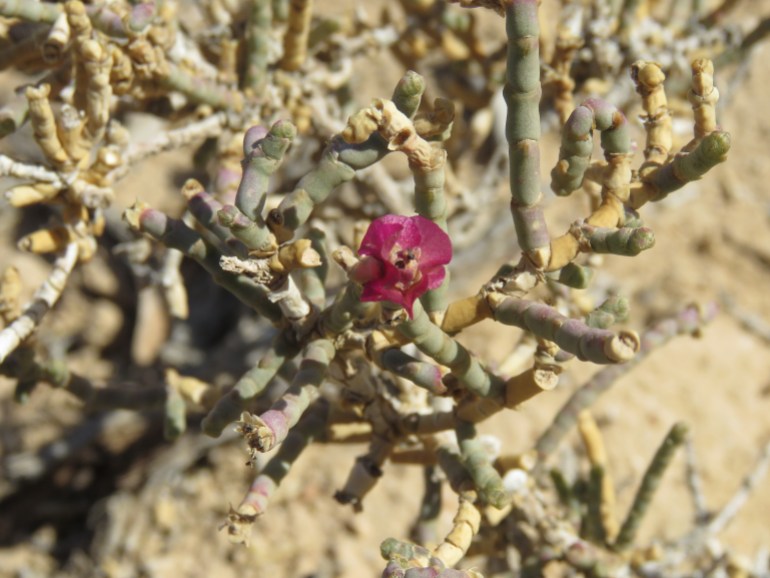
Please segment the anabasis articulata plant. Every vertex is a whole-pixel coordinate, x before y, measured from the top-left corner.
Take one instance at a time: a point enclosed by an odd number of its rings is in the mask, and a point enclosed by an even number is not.
[[[389,301],[404,307],[411,319],[413,302],[429,290],[437,289],[445,279],[445,267],[451,260],[452,251],[450,238],[437,224],[419,215],[408,217],[392,215],[376,218],[370,225],[361,242],[358,252],[363,258],[351,273],[351,278],[363,286],[361,301]]]
[[[561,2],[558,28],[540,13],[550,3],[525,0],[401,1],[406,18],[392,18],[391,6],[379,21],[314,18],[311,1],[272,0],[183,2],[0,2],[2,63],[37,75],[0,112],[4,136],[29,123],[39,161],[0,156],[0,174],[16,178],[6,195],[11,206],[45,205],[52,219],[20,239],[22,249],[58,255],[50,277],[25,307],[19,307],[20,276],[10,268],[2,278],[0,352],[3,373],[17,379],[16,398],[25,401],[40,381],[74,394],[88,409],[132,409],[163,417],[167,439],[184,435],[204,447],[234,428],[246,443],[254,482],[222,526],[234,541],[245,542],[298,457],[312,442],[364,444],[335,498],[359,511],[390,462],[416,465],[424,471],[425,497],[415,525],[415,542],[393,538],[382,542],[384,576],[479,576],[481,571],[452,569],[467,562],[493,575],[631,575],[644,558],[647,575],[681,576],[688,572],[674,544],[656,558],[635,541],[636,527],[674,450],[685,441],[685,426],[675,424],[652,462],[623,524],[614,510],[615,496],[598,427],[587,410],[597,395],[659,344],[679,334],[695,334],[715,313],[713,305],[693,306],[640,332],[616,327],[627,319],[629,301],[590,284],[603,254],[635,257],[655,246],[654,230],[642,222],[641,210],[699,179],[728,156],[731,136],[717,124],[713,58],[744,53],[756,39],[704,56],[706,31],[723,33],[695,1],[683,22],[656,18],[661,2]],[[126,324],[148,317],[142,304],[148,285],[162,292],[170,346],[154,353],[154,379],[129,354],[117,360],[107,384],[77,372],[63,353],[69,345],[33,339],[45,313],[54,306],[79,263],[107,261],[142,288],[123,299]],[[500,451],[501,441],[478,433],[479,424],[557,386],[565,366],[574,358],[605,366],[573,398],[530,450],[512,457]],[[184,176],[184,209],[175,212],[151,191],[131,191],[137,203],[123,208],[124,224],[114,217],[115,187],[143,158],[193,143],[200,145]],[[589,207],[555,235],[546,223],[540,152],[541,110],[552,109],[562,137],[557,161],[550,173],[554,195],[587,194]],[[447,94],[430,102],[424,96],[445,84],[407,70],[388,98],[377,98],[367,107],[355,102],[354,66],[375,51],[446,80]],[[451,291],[450,260],[467,287],[480,265],[466,261],[471,245],[498,243],[482,233],[504,222],[495,213],[503,180],[512,218],[505,235],[508,262],[484,251],[483,268],[498,271],[461,298]],[[456,336],[481,321],[518,327],[524,337],[511,355],[518,363],[501,366],[463,344]],[[589,480],[550,472],[548,459],[567,429],[579,427],[591,467]],[[673,97],[693,110],[692,137],[680,148],[665,87],[666,71],[679,74],[686,56],[689,78]],[[640,4],[648,11],[644,30],[677,30],[670,48],[654,45],[649,55],[638,53],[648,36],[633,27]],[[481,41],[476,8],[490,9],[505,19],[496,49]],[[456,495],[457,513],[445,538],[436,532],[443,487]],[[641,101],[645,147],[636,158],[632,125],[624,112],[633,99]],[[395,178],[379,161],[397,153],[406,158],[410,178]],[[227,334],[225,351],[193,350],[190,340]],[[163,125],[149,135],[127,126],[141,111]],[[241,308],[221,296],[201,301],[210,280],[238,298]],[[124,364],[141,377],[141,387],[119,380]],[[691,567],[711,554],[699,534]],[[494,110],[493,96],[501,91],[506,119]],[[142,336],[149,335],[139,320],[126,333]],[[668,69],[655,57],[673,50]],[[108,243],[123,260],[104,257]],[[27,51],[40,41],[44,51]]]

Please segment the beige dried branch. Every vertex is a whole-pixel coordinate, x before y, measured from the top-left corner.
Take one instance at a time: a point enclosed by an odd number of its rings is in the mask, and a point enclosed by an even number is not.
[[[78,259],[78,244],[70,243],[66,248],[64,254],[55,261],[53,269],[46,280],[35,293],[30,303],[25,306],[20,316],[0,332],[0,364],[22,343],[28,339],[45,315],[56,303],[60,297],[66,285],[69,276]]]
[[[719,512],[712,519],[707,526],[706,529],[709,534],[717,534],[724,530],[729,523],[734,519],[745,505],[751,494],[759,485],[770,467],[770,442],[767,442],[763,447],[757,460],[753,468],[746,476],[743,480],[738,490]]]

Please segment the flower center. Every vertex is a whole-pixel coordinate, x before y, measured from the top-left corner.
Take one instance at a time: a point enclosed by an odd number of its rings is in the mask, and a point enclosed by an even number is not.
[[[421,252],[419,247],[405,248],[395,245],[391,252],[391,263],[401,272],[400,279],[394,283],[394,287],[400,291],[406,291],[421,279],[422,274],[419,268],[419,260]]]
[[[401,249],[395,253],[395,259],[393,263],[398,269],[405,270],[413,267],[412,262],[416,263],[417,257],[419,253],[419,249]]]

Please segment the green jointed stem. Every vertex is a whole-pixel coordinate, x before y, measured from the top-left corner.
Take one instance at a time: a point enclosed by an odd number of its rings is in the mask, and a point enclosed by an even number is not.
[[[537,441],[535,447],[541,460],[553,452],[564,437],[577,423],[578,416],[582,410],[590,407],[599,396],[606,391],[623,375],[633,368],[651,352],[677,335],[697,333],[704,324],[713,319],[717,311],[716,306],[712,303],[701,309],[696,306],[689,307],[676,316],[664,320],[654,325],[641,336],[641,347],[634,358],[622,365],[615,365],[604,368],[575,392],[560,410],[550,425]]]
[[[277,121],[265,136],[260,138],[261,127],[253,127],[244,135],[244,143],[243,176],[236,195],[235,206],[246,216],[258,224],[264,229],[263,212],[270,177],[278,168],[297,133],[295,126],[287,121]]]
[[[658,201],[692,181],[698,180],[713,167],[724,161],[731,145],[731,138],[729,133],[721,131],[715,131],[705,136],[690,153],[678,155],[670,162],[646,177],[645,182],[654,188],[657,194],[652,200]]]
[[[285,197],[277,208],[270,212],[269,220],[273,226],[294,231],[306,222],[315,206],[323,202],[336,187],[354,177],[356,170],[367,167],[381,159],[388,152],[383,141],[378,135],[359,145],[349,145],[339,136],[333,138],[326,148],[318,165],[301,179],[294,190]]]
[[[410,70],[400,79],[394,92],[392,99],[398,110],[404,113],[408,118],[413,118],[418,110],[426,86],[424,78],[416,72]]]
[[[262,227],[250,219],[233,205],[224,205],[217,213],[217,220],[220,225],[227,228],[232,236],[240,241],[248,248],[254,250],[266,250],[269,237],[269,231],[264,227]]]
[[[569,287],[580,289],[584,289],[588,287],[593,277],[594,272],[591,267],[578,265],[572,261],[562,268],[559,272],[558,282]]]
[[[641,217],[637,211],[628,205],[624,205],[624,217],[622,221],[623,227],[634,228],[645,226]]]
[[[630,510],[613,545],[614,550],[624,550],[632,544],[640,524],[651,503],[652,499],[669,464],[677,448],[684,442],[688,429],[684,423],[677,423],[672,427],[650,463],[635,497]]]
[[[167,384],[165,389],[167,394],[164,405],[164,438],[169,441],[177,439],[186,429],[186,404],[180,392],[174,387]]]
[[[325,283],[328,272],[329,259],[326,248],[325,236],[323,231],[314,227],[308,231],[307,237],[311,240],[311,247],[317,252],[320,257],[321,265],[317,267],[307,268],[303,268],[298,271],[299,278],[298,283],[302,293],[308,301],[320,311],[326,306],[326,292]]]
[[[629,154],[631,150],[631,140],[628,122],[624,114],[615,106],[599,98],[589,98],[583,104],[592,110],[596,129],[601,131],[601,146],[606,157],[616,154]]]
[[[460,456],[455,449],[447,445],[442,445],[437,450],[438,464],[444,473],[451,488],[458,494],[462,491],[466,490],[473,481]]]
[[[629,312],[629,303],[626,298],[616,296],[609,298],[596,309],[587,315],[585,321],[588,326],[597,328],[606,329],[619,322],[623,322],[628,318]]]
[[[382,352],[378,360],[383,368],[437,395],[441,395],[446,393],[447,389],[442,380],[441,370],[436,366],[429,363],[418,360],[397,348],[393,348]]]
[[[19,18],[23,20],[48,24],[53,24],[63,12],[63,4],[48,2],[36,2],[28,0],[0,0],[0,15],[10,18]],[[144,12],[144,8],[142,4],[134,7],[126,20],[125,25],[120,15],[106,8],[102,5],[85,5],[86,11],[94,27],[104,33],[114,38],[125,38],[129,33],[126,24],[135,26],[143,21],[136,17],[134,12]]]
[[[201,104],[207,104],[216,109],[240,111],[243,106],[243,99],[241,94],[211,80],[198,78],[171,62],[166,62],[167,69],[165,74],[159,76],[159,81],[168,89],[180,92],[186,96],[193,102]]]
[[[509,498],[503,487],[503,482],[499,472],[494,467],[488,455],[483,442],[476,434],[475,426],[466,422],[459,422],[456,430],[462,461],[468,473],[473,480],[480,499],[485,503],[497,508],[501,508],[508,504]]]
[[[246,34],[246,63],[242,85],[243,89],[251,89],[255,95],[261,96],[267,81],[267,75],[269,44],[272,27],[272,5],[270,1],[262,0],[249,0],[247,29]]]
[[[179,220],[170,218],[159,211],[151,209],[143,209],[137,219],[141,230],[170,248],[177,249],[200,264],[212,277],[216,283],[222,286],[247,305],[274,323],[279,322],[282,318],[281,309],[267,298],[268,289],[258,285],[245,276],[228,273],[222,270],[219,264],[221,253],[203,240],[199,234]],[[131,208],[127,213],[135,211]]]
[[[250,447],[258,452],[266,452],[282,442],[310,405],[318,396],[318,389],[325,377],[328,367],[336,352],[333,342],[322,338],[309,343],[303,353],[303,358],[288,391],[268,410],[258,416],[253,416],[249,423],[253,428],[253,433],[246,437]]]
[[[580,187],[590,163],[590,159],[593,148],[593,129],[601,130],[601,145],[606,158],[616,154],[627,155],[631,150],[631,142],[627,119],[616,107],[598,98],[591,98],[584,102],[574,110],[568,119],[563,130],[558,163],[551,172],[551,187],[555,194],[562,196],[568,195]]]
[[[601,516],[602,488],[603,478],[605,474],[603,466],[593,465],[590,470],[588,483],[587,506],[584,535],[587,539],[599,544],[603,544],[605,540],[605,531]]]
[[[222,241],[226,241],[232,237],[228,228],[220,224],[217,214],[224,207],[214,196],[205,191],[201,191],[187,199],[187,208],[198,223],[213,234]]]
[[[631,334],[620,334],[607,330],[592,328],[580,320],[566,317],[550,306],[538,302],[508,297],[493,305],[493,313],[495,320],[508,325],[513,325],[532,332],[537,336],[555,343],[566,352],[574,354],[580,359],[602,364],[618,363],[632,359],[638,348],[638,345]]]
[[[169,217],[165,214],[154,209],[138,209],[141,211],[137,219],[140,230],[167,246],[178,250],[199,262],[206,268],[217,266],[220,255],[214,248],[206,244],[200,235],[180,220]]]
[[[201,426],[204,433],[212,437],[218,437],[227,425],[237,420],[250,402],[261,394],[272,379],[284,364],[290,360],[299,352],[299,348],[294,340],[290,339],[287,332],[283,332],[274,337],[271,347],[257,365],[243,374],[230,391],[220,398],[216,404],[202,421]]]
[[[413,172],[415,184],[415,209],[418,214],[438,224],[443,230],[447,232],[447,201],[444,193],[445,175],[445,160],[440,162],[438,167],[431,170],[421,170],[417,167],[411,167]],[[445,156],[443,151],[437,149],[436,153]]]
[[[549,472],[549,476],[553,484],[555,490],[562,505],[566,507],[569,511],[571,518],[579,518],[582,509],[579,501],[576,496],[572,486],[567,480],[561,470],[552,468]]]
[[[62,364],[51,364],[41,368],[43,375],[41,379],[49,382],[53,385],[69,392],[86,404],[89,411],[124,409],[139,411],[145,411],[163,408],[167,398],[166,387],[140,387],[133,385],[126,385],[99,387],[95,385],[89,380],[77,374],[71,372]]]
[[[403,417],[399,426],[405,431],[417,435],[427,435],[449,430],[454,428],[457,417],[453,411],[445,411],[426,414],[412,413]]]
[[[388,538],[381,543],[380,548],[381,557],[386,560],[391,560],[395,559],[400,561],[409,562],[413,561],[422,564],[428,564],[430,559],[430,550],[422,546],[408,542],[402,541],[392,538]]]
[[[506,4],[507,62],[504,96],[507,105],[506,136],[509,145],[511,204],[511,209],[520,247],[533,258],[536,265],[540,266],[543,258],[540,254],[548,249],[550,241],[542,211],[539,206],[542,196],[540,188],[540,154],[539,150],[540,126],[539,104],[541,95],[539,51],[538,0],[511,0]]]
[[[442,230],[447,231],[447,202],[444,192],[446,153],[438,148],[435,152],[440,161],[435,163],[435,167],[427,170],[410,163],[415,183],[415,209],[418,214],[434,222],[442,228]],[[442,284],[437,288],[429,291],[422,296],[420,300],[427,311],[431,313],[444,310],[448,303],[449,271],[447,270]]]
[[[654,246],[655,242],[654,232],[650,228],[644,227],[623,227],[618,229],[593,227],[587,225],[580,228],[585,236],[593,252],[602,254],[606,253],[627,256],[634,256]]]
[[[554,193],[560,196],[566,196],[579,188],[582,184],[585,173],[588,168],[593,148],[593,113],[590,108],[580,105],[572,112],[563,128],[559,157],[559,161],[551,172],[551,187]]]
[[[323,312],[323,318],[321,324],[324,334],[332,336],[339,335],[350,327],[354,320],[362,316],[373,307],[373,303],[364,303],[360,301],[360,297],[362,289],[361,285],[349,281],[336,297],[334,303]]]
[[[505,382],[488,372],[464,347],[444,332],[430,320],[419,301],[415,301],[413,308],[413,318],[402,323],[397,327],[398,331],[413,342],[418,349],[439,363],[448,367],[452,373],[467,389],[482,397],[499,397]]]
[[[289,233],[294,231],[306,222],[316,205],[324,201],[336,187],[354,177],[355,171],[368,167],[380,160],[390,152],[387,143],[378,133],[374,133],[371,137],[361,144],[348,144],[339,136],[334,137],[324,151],[323,155],[317,166],[302,178],[293,191],[286,195],[278,207],[270,212],[267,220],[278,237],[285,237]],[[397,106],[405,106],[404,110],[398,109],[408,115],[413,115],[417,110],[411,108],[419,105],[419,97],[424,87],[424,81],[420,82],[414,77],[415,73],[409,71],[395,89],[393,99]]]
[[[251,484],[247,494],[239,506],[238,510],[240,514],[256,516],[263,514],[266,510],[269,499],[304,450],[312,443],[323,436],[328,415],[328,404],[318,401],[289,433],[284,441]]]

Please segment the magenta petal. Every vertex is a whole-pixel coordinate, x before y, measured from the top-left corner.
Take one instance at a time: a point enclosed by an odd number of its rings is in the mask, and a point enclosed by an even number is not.
[[[414,292],[409,292],[405,293],[391,288],[380,286],[372,287],[370,283],[364,287],[360,298],[362,302],[370,302],[389,301],[405,308],[410,318],[412,317],[412,311],[413,303],[419,295]]]
[[[403,228],[399,237],[399,244],[403,247],[408,248],[421,247],[423,241],[422,234],[425,229],[421,225],[420,221],[424,221],[429,224],[435,226],[432,222],[418,215],[416,216],[408,217],[404,217]]]
[[[446,272],[444,267],[431,270],[427,273],[425,277],[427,280],[427,289],[432,290],[437,288],[441,285],[444,280],[446,276]]]
[[[373,286],[369,284],[363,287],[361,298],[362,301],[392,301],[400,304],[403,299],[403,293],[394,289],[382,286]]]
[[[373,221],[365,234],[358,252],[360,256],[368,256],[379,261],[382,267],[379,276],[364,282],[361,297],[362,301],[390,301],[405,308],[411,318],[414,301],[427,291],[439,287],[446,276],[445,266],[451,259],[452,254],[451,241],[446,232],[433,222],[419,215],[408,217],[396,215],[386,215]]]
[[[371,223],[365,234],[358,252],[359,255],[368,255],[382,259],[387,259],[389,253],[396,241],[400,239],[404,226],[404,221],[409,218],[395,215],[386,215],[375,220]]]
[[[452,250],[451,241],[446,232],[433,222],[420,216],[416,216],[414,221],[415,225],[419,231],[421,253],[420,266],[432,267],[438,265],[446,265],[451,261],[452,255]]]

